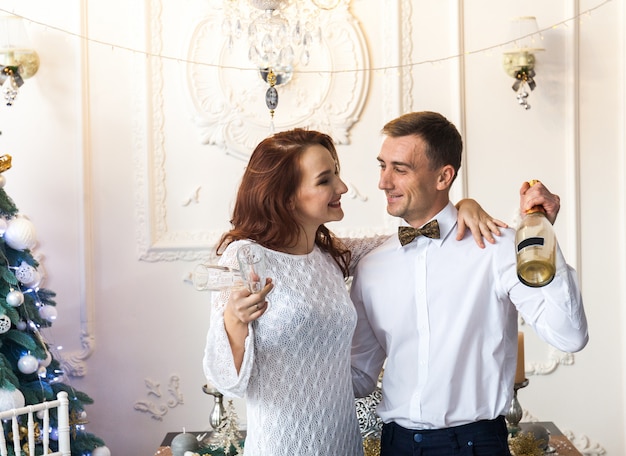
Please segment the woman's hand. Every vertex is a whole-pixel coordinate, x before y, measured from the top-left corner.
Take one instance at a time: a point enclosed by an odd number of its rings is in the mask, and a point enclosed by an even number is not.
[[[500,236],[500,232],[499,227],[506,228],[508,225],[502,221],[494,218],[484,211],[480,205],[474,199],[462,199],[456,205],[458,211],[458,226],[456,239],[461,240],[465,235],[468,228],[471,232],[477,245],[481,248],[485,248],[483,237],[490,243],[495,243],[494,234]]]
[[[230,293],[229,299],[224,310],[224,324],[231,348],[235,368],[239,373],[243,361],[245,349],[245,340],[248,335],[248,323],[257,319],[264,314],[268,306],[266,299],[267,294],[273,289],[272,279],[267,278],[265,287],[259,293],[251,293],[247,287],[240,287],[232,289]]]
[[[252,293],[244,286],[232,289],[224,311],[225,325],[228,317],[229,323],[241,325],[245,325],[257,319],[264,314],[267,309],[268,304],[266,300],[266,296],[273,288],[272,279],[268,278],[264,287],[259,293]]]

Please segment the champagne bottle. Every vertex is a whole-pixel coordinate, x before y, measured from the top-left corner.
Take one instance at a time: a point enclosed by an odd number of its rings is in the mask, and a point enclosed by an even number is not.
[[[556,238],[553,227],[547,218],[543,206],[535,206],[526,212],[517,230],[516,235],[517,273],[521,282],[530,287],[541,287],[547,285],[553,280],[556,270]],[[530,181],[531,186],[537,181]]]

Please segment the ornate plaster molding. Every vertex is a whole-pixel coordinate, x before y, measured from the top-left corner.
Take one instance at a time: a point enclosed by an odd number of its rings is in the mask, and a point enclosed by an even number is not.
[[[549,375],[555,372],[560,365],[569,366],[575,364],[575,355],[572,353],[567,353],[559,350],[546,343],[543,343],[546,349],[546,359],[543,361],[528,361],[528,358],[525,359],[525,372],[527,376],[536,375]],[[526,326],[525,320],[519,315],[518,322],[520,329]],[[527,352],[526,356],[529,356]]]
[[[266,86],[257,72],[231,68],[247,60],[247,52],[240,55],[229,51],[222,36],[219,14],[212,14],[200,20],[191,34],[185,76],[201,144],[217,146],[224,154],[245,161],[252,149],[269,131],[270,116],[264,101]],[[302,126],[328,132],[340,144],[349,144],[349,130],[359,118],[369,90],[369,59],[366,43],[357,20],[350,13],[348,1],[343,1],[322,26],[326,33],[324,42],[305,71],[296,73],[291,81],[279,89],[280,100],[275,119],[276,130]],[[160,59],[150,59],[134,73],[147,82],[148,90],[137,92],[135,102],[138,109],[135,147],[137,238],[139,259],[144,261],[205,260],[212,257],[212,248],[222,233],[222,229],[194,231],[183,228],[175,231],[168,226],[167,197],[166,164],[165,121],[163,91],[165,86],[164,69]],[[162,35],[161,0],[150,0],[147,13],[148,47],[153,55],[159,55],[163,49]],[[198,202],[203,197],[201,184],[196,183],[186,200],[180,203],[185,207]],[[354,187],[349,195],[353,198],[363,198]],[[200,62],[218,62],[218,65],[204,65]],[[147,121],[139,113],[147,111]]]
[[[527,375],[548,375],[553,373],[557,369],[559,365],[574,365],[574,355],[570,353],[566,353],[547,345],[547,357],[546,361],[540,362],[526,362],[525,371]]]
[[[63,370],[66,375],[74,377],[84,377],[87,372],[86,360],[91,356],[95,347],[94,317],[95,313],[93,254],[93,232],[92,193],[89,189],[92,181],[91,146],[90,113],[89,72],[89,43],[83,39],[81,46],[81,81],[82,117],[83,121],[82,126],[82,178],[81,185],[83,197],[80,208],[80,231],[81,235],[80,250],[81,271],[80,290],[80,322],[81,330],[80,341],[81,349],[73,352],[59,353],[58,358]],[[81,3],[80,12],[81,36],[88,36],[88,8],[86,3]]]
[[[401,27],[402,32],[400,37],[401,45],[401,62],[407,62],[412,61],[413,43],[413,38],[412,1],[408,0],[403,0],[400,9],[400,17],[402,18]],[[414,83],[413,78],[413,69],[411,66],[403,68],[401,76],[402,88],[402,113],[413,111],[414,107],[413,92]]]
[[[601,444],[592,441],[589,437],[584,434],[577,436],[572,432],[568,430],[564,430],[563,433],[574,445],[583,455],[588,456],[602,456],[607,454],[605,448]]]
[[[201,143],[219,146],[227,154],[246,161],[253,147],[270,132],[271,119],[265,104],[265,93],[268,86],[247,61],[247,47],[242,43],[237,43],[230,50],[221,31],[222,15],[215,12],[198,21],[190,39],[187,70],[187,85],[195,113],[195,121]],[[359,118],[369,89],[369,60],[366,42],[356,18],[352,16],[346,1],[336,9],[321,17],[325,40],[312,52],[310,65],[296,68],[291,81],[278,87],[279,101],[274,120],[276,131],[297,127],[307,127],[329,133],[338,144],[349,144],[349,130]],[[204,65],[200,62],[217,62],[213,65]]]
[[[154,420],[162,421],[163,417],[167,414],[168,410],[184,403],[183,396],[180,390],[180,378],[174,374],[170,376],[167,389],[169,396],[164,396],[161,392],[161,384],[147,378],[144,381],[147,389],[146,396],[157,398],[153,400],[148,399],[135,401],[134,409],[140,412],[149,414]]]
[[[392,68],[404,62],[410,61],[413,48],[412,38],[413,34],[413,23],[411,19],[412,9],[412,2],[408,0],[387,0],[387,5],[384,9],[383,48],[384,52],[383,57],[384,68]],[[382,102],[385,119],[392,119],[413,108],[413,77],[411,68],[406,68],[399,71],[385,72],[383,87],[384,96]]]

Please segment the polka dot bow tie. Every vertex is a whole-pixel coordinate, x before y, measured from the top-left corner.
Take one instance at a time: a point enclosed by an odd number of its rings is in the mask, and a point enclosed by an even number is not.
[[[414,240],[417,236],[422,235],[434,239],[440,239],[440,233],[439,226],[437,220],[432,220],[421,228],[415,228],[408,226],[400,226],[398,229],[398,234],[401,245],[404,246]]]

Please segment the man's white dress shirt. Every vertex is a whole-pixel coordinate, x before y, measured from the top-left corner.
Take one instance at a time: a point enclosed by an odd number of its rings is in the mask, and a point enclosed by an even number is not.
[[[587,325],[575,271],[567,265],[558,247],[556,278],[543,288],[530,288],[517,279],[513,229],[504,229],[494,245],[488,243],[484,249],[479,248],[469,233],[460,241],[456,240],[457,209],[450,203],[436,216],[441,230],[441,240],[420,236],[402,248],[396,235],[365,256],[358,264],[351,290],[351,296],[357,310],[358,320],[352,347],[353,386],[358,397],[372,392],[386,358],[383,382],[383,398],[377,410],[383,422],[394,421],[407,429],[436,429],[465,424],[506,414],[512,398],[517,352],[518,312],[543,340],[562,351],[573,352],[582,349],[588,340]]]

